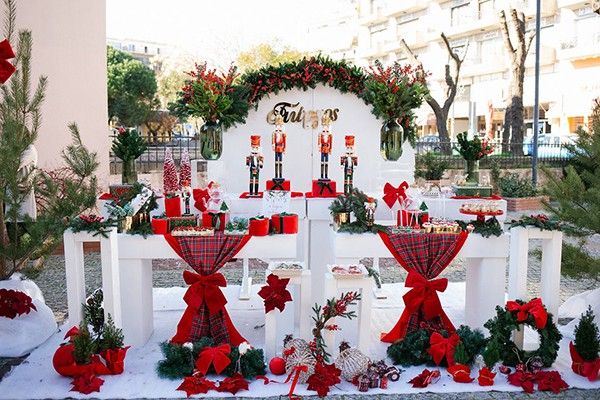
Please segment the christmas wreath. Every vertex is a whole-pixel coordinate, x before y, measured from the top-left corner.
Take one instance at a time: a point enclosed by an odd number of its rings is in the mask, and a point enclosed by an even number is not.
[[[527,303],[521,300],[508,301],[505,307],[496,306],[496,316],[486,322],[483,326],[490,331],[490,337],[483,354],[486,365],[491,366],[500,361],[505,365],[514,366],[521,364],[533,357],[539,357],[545,367],[550,367],[557,358],[559,347],[559,342],[562,336],[542,302],[538,297]],[[538,349],[534,351],[526,351],[519,349],[511,339],[511,335],[514,330],[519,330],[524,326],[528,326],[538,332],[540,339],[540,344]]]

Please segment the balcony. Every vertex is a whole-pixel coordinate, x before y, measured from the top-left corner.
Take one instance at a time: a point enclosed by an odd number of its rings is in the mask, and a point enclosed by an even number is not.
[[[480,16],[475,13],[462,18],[462,20],[455,24],[449,23],[447,27],[444,30],[447,37],[454,39],[470,35],[470,34],[489,31],[496,29],[499,22],[498,15],[495,13],[486,13]]]
[[[556,52],[555,48],[547,46],[541,46],[540,59],[540,66],[544,66],[554,64],[556,61]],[[535,47],[532,43],[532,46],[526,60],[525,66],[529,68],[535,66]]]
[[[559,9],[562,8],[578,8],[583,6],[587,3],[589,3],[589,0],[558,0],[557,2],[557,6]]]
[[[367,26],[378,24],[386,21],[390,18],[387,11],[387,7],[379,6],[372,12],[359,18],[359,24],[362,25],[369,25]]]
[[[394,17],[399,15],[408,13],[424,9],[428,7],[427,1],[417,0],[403,0],[397,1],[389,2],[386,8],[386,12],[389,17]]]
[[[398,34],[396,39],[391,42],[394,50],[399,46],[397,45],[401,39],[404,39],[410,49],[423,47],[427,45],[429,40],[429,35],[421,30],[412,29],[410,30],[406,30]]]
[[[586,35],[581,35],[578,37],[574,37],[564,41],[561,43],[560,58],[573,61],[582,60],[589,58],[593,58],[600,57],[600,30],[596,30]]]
[[[541,0],[541,16],[546,17],[554,15],[557,11],[557,0]],[[534,18],[536,14],[536,0],[522,0],[520,7],[523,11],[525,16],[527,19]]]

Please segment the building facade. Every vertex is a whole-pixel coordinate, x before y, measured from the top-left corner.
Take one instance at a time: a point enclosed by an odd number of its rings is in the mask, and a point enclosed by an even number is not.
[[[342,15],[314,29],[313,33],[319,36],[320,47],[314,50],[322,51],[336,58],[344,58],[364,66],[378,59],[387,64],[395,61],[408,62],[408,56],[401,50],[400,41],[404,40],[417,58],[430,73],[429,85],[433,96],[441,102],[445,99],[444,68],[449,58],[440,34],[445,33],[454,49],[465,57],[459,82],[459,91],[449,116],[449,129],[452,137],[465,130],[485,132],[486,115],[492,115],[493,130],[499,135],[504,117],[509,81],[509,63],[500,29],[499,12],[512,6],[522,11],[526,17],[528,30],[533,30],[535,23],[535,0],[508,1],[498,0],[455,0],[449,1],[427,0],[359,0],[352,15]],[[574,133],[578,127],[588,124],[593,99],[600,96],[600,15],[594,12],[590,1],[559,0],[542,0],[540,64],[540,131],[554,135]],[[532,44],[526,63],[524,90],[525,117],[528,135],[532,133],[533,118],[535,46]],[[436,134],[435,119],[429,106],[425,104],[418,112],[419,133],[423,135]],[[325,41],[326,37],[335,37],[339,47]]]
[[[170,54],[170,47],[166,44],[148,41],[129,39],[123,39],[107,38],[106,40],[108,45],[118,50],[120,50],[129,54],[135,59],[141,61],[145,66],[153,67],[153,58],[163,58]]]

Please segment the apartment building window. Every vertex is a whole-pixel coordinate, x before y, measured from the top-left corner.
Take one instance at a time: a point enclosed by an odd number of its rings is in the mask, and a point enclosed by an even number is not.
[[[378,25],[372,26],[370,30],[370,39],[371,47],[375,47],[379,46],[383,44],[385,40],[387,25],[385,24],[380,24]]]
[[[481,40],[478,44],[478,55],[479,61],[484,63],[489,61],[491,63],[495,62],[498,58],[502,56],[502,40],[499,38],[491,38],[493,39]]]
[[[469,22],[471,19],[471,13],[469,7],[469,2],[465,3],[451,8],[451,26],[457,26]]]
[[[458,91],[457,89],[456,101],[469,101],[471,97],[471,85],[461,85],[463,86],[459,86]]]
[[[495,1],[496,0],[479,0],[478,8],[479,18],[480,19],[492,17],[494,15]]]

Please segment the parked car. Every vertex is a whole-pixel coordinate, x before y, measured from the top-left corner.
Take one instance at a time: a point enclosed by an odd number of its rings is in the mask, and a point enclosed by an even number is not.
[[[571,134],[540,134],[538,137],[538,158],[570,158],[572,155],[565,145],[570,144],[574,144],[577,137],[577,135]],[[523,150],[524,155],[533,155],[533,136],[529,136],[524,139]]]
[[[171,146],[189,146],[195,138],[193,136],[189,136],[180,134],[173,134],[171,139],[167,144]]]
[[[440,144],[440,140],[438,136],[434,135],[429,135],[418,139],[416,143],[416,154],[424,154],[430,152],[439,153],[441,149]]]

